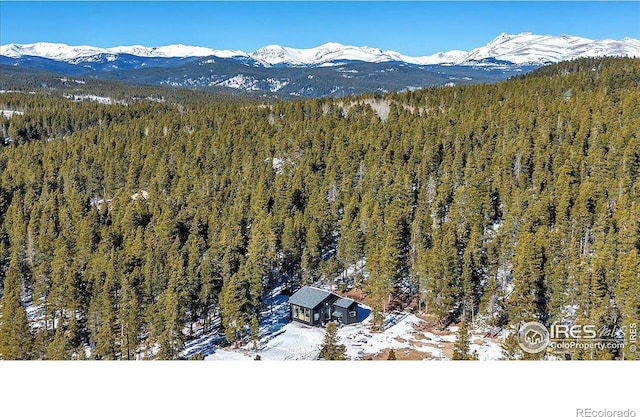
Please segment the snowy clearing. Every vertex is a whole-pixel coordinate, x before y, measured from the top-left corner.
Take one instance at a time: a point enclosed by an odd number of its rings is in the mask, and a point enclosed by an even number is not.
[[[345,345],[347,358],[353,360],[376,359],[386,359],[390,348],[395,350],[397,359],[428,360],[449,360],[456,338],[457,326],[452,326],[440,335],[430,331],[427,322],[418,316],[407,312],[385,314],[384,332],[375,333],[370,330],[371,315],[368,307],[360,304],[358,314],[361,322],[339,327],[338,334],[341,343]],[[289,314],[288,297],[276,294],[273,298],[272,312],[264,312],[261,320],[257,352],[251,342],[236,348],[220,348],[213,346],[212,339],[204,344],[210,347],[205,353],[205,360],[253,360],[258,354],[262,360],[317,360],[325,333],[324,328],[308,326],[297,322],[289,322]],[[499,360],[502,356],[500,345],[495,340],[473,333],[470,351],[477,353],[480,360]],[[196,352],[193,345],[182,352],[186,357]]]
[[[76,93],[71,95],[65,95],[64,97],[71,100],[75,102],[82,102],[86,101],[109,105],[112,104],[126,104],[127,101],[114,99],[110,97],[98,96],[99,95],[83,94],[77,95]]]

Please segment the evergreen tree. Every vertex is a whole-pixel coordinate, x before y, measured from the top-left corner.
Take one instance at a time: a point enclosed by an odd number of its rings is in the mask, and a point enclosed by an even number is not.
[[[101,303],[99,329],[96,336],[96,348],[94,354],[96,358],[101,359],[112,360],[116,359],[117,347],[116,349],[117,331],[117,320],[114,302],[115,289],[114,284],[111,280],[113,279],[109,272],[100,296]]]
[[[466,321],[460,322],[457,336],[452,357],[453,360],[473,360],[477,359],[477,354],[471,352],[470,346],[471,342],[471,337],[470,324]]]
[[[511,332],[505,339],[501,346],[502,358],[505,360],[519,360],[523,358],[523,351],[519,345],[517,333]]]
[[[540,242],[541,234],[533,234],[524,232],[516,245],[513,272],[513,278],[514,290],[510,297],[508,306],[509,318],[512,323],[522,323],[530,321],[538,321],[544,324],[548,319],[547,300],[546,275],[545,267],[547,260],[545,248]]]
[[[331,360],[346,360],[345,353],[346,349],[345,345],[339,343],[339,338],[337,335],[337,326],[333,322],[329,322],[326,327],[326,331],[324,340],[320,350],[320,354],[319,355],[320,359]]]
[[[61,324],[57,328],[52,342],[48,345],[46,354],[46,358],[50,360],[66,360],[70,359],[69,348],[69,342],[65,333],[66,332]]]
[[[17,252],[15,250],[12,254],[8,269],[5,274],[0,323],[0,356],[6,360],[11,360],[30,359],[32,340],[32,335],[27,318],[25,309],[22,303],[22,278],[23,274],[20,260]]]

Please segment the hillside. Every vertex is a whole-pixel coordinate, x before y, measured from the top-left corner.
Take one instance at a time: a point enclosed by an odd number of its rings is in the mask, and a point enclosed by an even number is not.
[[[262,341],[275,287],[289,292],[303,284],[327,286],[361,299],[371,310],[365,325],[367,334],[384,335],[386,319],[402,313],[424,318],[431,327],[418,332],[448,332],[467,323],[475,333],[504,336],[507,358],[639,359],[631,344],[604,348],[577,348],[534,354],[510,351],[511,336],[523,322],[595,324],[620,341],[629,342],[629,325],[640,320],[640,60],[628,58],[588,58],[551,65],[497,84],[431,88],[406,92],[291,101],[225,102],[204,96],[181,102],[178,94],[170,100],[78,101],[53,94],[0,92],[1,127],[0,168],[0,356],[4,359],[133,359],[137,357],[171,359],[185,357],[185,347],[202,336],[244,345]]]

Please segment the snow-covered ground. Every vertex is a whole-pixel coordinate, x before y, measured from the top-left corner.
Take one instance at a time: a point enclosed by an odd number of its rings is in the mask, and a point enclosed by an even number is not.
[[[258,345],[255,351],[252,341],[237,348],[223,347],[224,337],[216,331],[220,324],[220,318],[215,319],[212,324],[215,331],[204,335],[202,325],[196,322],[193,327],[193,336],[185,344],[180,356],[186,359],[195,354],[203,354],[206,360],[253,360],[258,354],[262,360],[317,360],[325,335],[325,328],[313,327],[289,320],[288,296],[281,294],[279,287],[273,291],[273,297],[267,299],[266,308],[260,320]],[[440,332],[432,329],[425,320],[408,312],[386,313],[384,323],[384,331],[375,333],[371,331],[371,312],[368,306],[360,304],[358,308],[359,323],[340,326],[337,332],[341,343],[345,345],[347,358],[353,360],[374,359],[386,359],[390,348],[395,350],[397,359],[428,360],[449,360],[456,338],[458,326],[450,326],[446,331]],[[499,341],[484,336],[480,330],[472,334],[471,351],[477,353],[479,360],[500,360],[502,355]],[[44,306],[40,303],[34,303],[26,294],[23,298],[27,315],[33,329],[44,326]],[[349,268],[348,272],[353,273],[363,268],[365,260],[361,260]],[[84,343],[86,357],[90,358],[92,352],[86,339]],[[158,350],[156,345],[146,352],[152,354]],[[147,353],[143,352],[137,355],[138,360]],[[185,335],[189,333],[189,325],[184,330]],[[49,321],[49,327],[59,324]]]
[[[402,355],[408,355],[411,350],[427,353],[435,359],[445,359],[441,337],[425,331],[418,332],[415,326],[424,321],[412,314],[405,313],[403,314],[388,314],[385,319],[385,331],[378,333],[371,333],[369,323],[370,317],[358,324],[342,327],[338,333],[347,349],[347,354],[350,359],[358,359],[368,356],[374,356],[387,349],[394,349],[398,358],[402,359]]]
[[[397,359],[449,360],[453,344],[456,339],[457,326],[452,326],[440,336],[427,330],[427,322],[411,313],[392,313],[385,316],[384,332],[375,333],[370,331],[371,316],[369,308],[361,305],[358,310],[361,322],[340,327],[338,331],[340,342],[345,345],[347,358],[357,360],[375,357],[385,359],[388,349],[395,349]],[[325,329],[288,321],[289,309],[286,296],[278,295],[273,298],[273,313],[265,312],[260,322],[260,338],[257,351],[253,349],[252,343],[236,348],[211,348],[206,355],[205,360],[253,360],[257,354],[263,360],[316,360],[325,335]],[[477,353],[480,360],[498,360],[501,356],[501,349],[499,343],[475,333],[472,338],[471,351]]]
[[[4,117],[9,118],[13,116],[14,115],[23,115],[24,113],[23,111],[15,110],[0,110],[0,114]]]
[[[95,102],[101,104],[126,104],[126,101],[122,100],[117,100],[110,97],[98,96],[99,95],[83,94],[78,95],[74,94],[72,95],[65,95],[64,97],[72,100],[76,102],[81,102],[86,101]]]
[[[241,89],[249,91],[254,91],[259,90],[258,81],[255,77],[247,76],[243,74],[238,74],[223,81],[217,82],[213,84],[215,85],[237,89]]]

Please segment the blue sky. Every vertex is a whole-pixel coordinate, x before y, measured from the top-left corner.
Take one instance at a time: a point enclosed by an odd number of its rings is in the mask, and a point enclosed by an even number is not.
[[[41,41],[104,47],[138,44],[153,46],[180,43],[222,49],[240,49],[249,52],[267,44],[277,44],[299,48],[309,48],[330,41],[359,46],[363,45],[393,50],[416,56],[454,49],[468,50],[483,45],[501,33],[571,34],[595,39],[606,38],[640,37],[640,2],[248,2],[9,2],[2,0],[0,4],[0,44],[15,43],[31,43]]]

